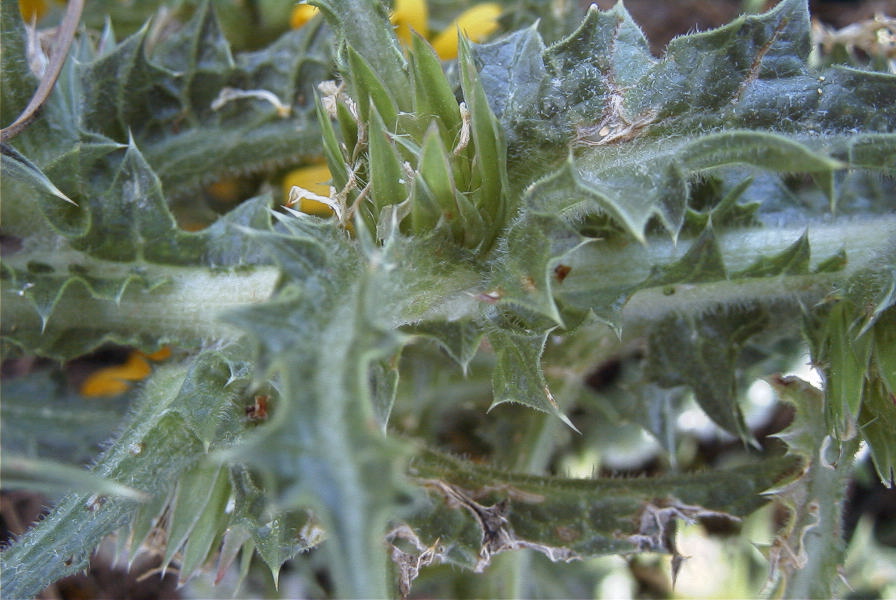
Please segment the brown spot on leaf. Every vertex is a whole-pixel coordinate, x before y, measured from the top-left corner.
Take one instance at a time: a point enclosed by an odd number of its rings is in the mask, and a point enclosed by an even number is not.
[[[562,283],[572,270],[572,267],[567,265],[562,264],[558,264],[553,270],[554,276],[558,282],[558,283]]]
[[[252,404],[245,408],[245,414],[250,421],[262,421],[268,418],[269,396],[265,395],[256,395]]]

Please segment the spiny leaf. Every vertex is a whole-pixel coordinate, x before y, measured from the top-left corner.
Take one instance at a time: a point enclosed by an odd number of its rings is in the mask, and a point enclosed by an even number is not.
[[[494,398],[491,407],[508,402],[519,403],[556,416],[575,431],[575,427],[561,411],[549,389],[541,368],[541,356],[548,333],[532,333],[528,334],[498,329],[488,331],[488,339],[496,354],[496,364],[493,372],[492,381]]]
[[[858,446],[858,437],[841,443],[830,436],[824,416],[822,392],[796,377],[778,377],[769,380],[781,397],[796,408],[792,425],[778,436],[787,441],[792,453],[806,457],[807,462],[803,474],[792,482],[768,493],[779,500],[792,511],[788,522],[769,551],[770,573],[767,589],[771,594],[786,597],[831,597],[837,579],[825,575],[836,571],[843,559],[844,545],[841,534],[841,514],[847,482]]]
[[[653,325],[649,337],[647,376],[664,387],[689,384],[694,390],[697,401],[710,418],[722,427],[745,441],[751,441],[752,437],[744,422],[741,411],[735,399],[738,397],[734,373],[740,347],[753,335],[765,327],[769,317],[764,309],[755,308],[719,310],[697,316],[671,315]]]
[[[51,182],[39,168],[13,148],[4,144],[0,149],[2,153],[2,166],[4,173],[3,182],[7,184],[8,178],[29,184],[36,192],[50,195],[60,200],[76,205],[74,201],[69,198]],[[9,190],[3,194],[10,194]]]
[[[774,257],[762,257],[747,269],[731,274],[731,278],[748,277],[763,277],[779,275],[802,274],[809,272],[810,248],[807,233],[804,233],[791,247]]]
[[[284,164],[298,162],[320,154],[319,132],[312,119],[313,84],[329,76],[331,63],[325,33],[316,25],[290,32],[265,50],[233,56],[207,1],[186,27],[161,39],[147,54],[147,29],[142,29],[116,46],[106,34],[101,52],[94,51],[89,44],[76,44],[78,55],[71,57],[41,119],[15,140],[16,147],[42,168],[76,141],[79,128],[123,144],[133,137],[158,175],[168,195],[182,196],[225,175],[270,171]],[[26,65],[23,45],[15,57],[17,44],[10,44],[9,64]],[[247,99],[226,100],[228,87],[236,85]],[[58,142],[51,148],[41,141],[52,137]],[[73,139],[59,137],[54,131],[73,134]],[[6,22],[19,21],[18,15],[10,15]],[[263,98],[277,99],[274,106]],[[68,189],[54,180],[59,189]]]
[[[211,2],[202,2],[191,20],[177,33],[163,40],[152,52],[153,59],[176,75],[177,86],[176,90],[181,110],[179,117],[192,126],[196,126],[203,117],[209,118],[218,91],[228,85],[228,76],[236,66],[228,43],[222,31]]]
[[[408,469],[417,484],[428,490],[430,500],[408,521],[408,529],[393,533],[400,546],[412,546],[415,554],[432,547],[430,562],[448,562],[481,572],[496,553],[525,547],[542,553],[556,562],[598,555],[649,550],[676,554],[673,532],[675,519],[723,518],[735,522],[765,503],[759,494],[769,487],[790,478],[800,462],[794,457],[768,459],[759,464],[686,476],[667,476],[645,479],[568,479],[508,473],[430,451],[422,451]]]
[[[187,273],[204,280],[208,286],[219,285],[218,299],[224,288],[242,278],[247,285],[241,293],[264,298],[273,280],[256,279],[262,272],[228,270],[259,263],[264,256],[250,238],[239,234],[240,227],[269,228],[268,198],[259,198],[245,203],[207,229],[191,234],[176,227],[162,199],[154,193],[152,172],[146,170],[138,155],[132,157],[119,172],[115,190],[136,193],[145,185],[150,186],[144,197],[110,195],[107,203],[93,202],[98,220],[116,222],[121,238],[108,237],[104,228],[91,227],[87,234],[76,240],[83,251],[70,250],[60,243],[4,258],[3,338],[31,351],[67,358],[89,351],[107,340],[157,348],[159,335],[191,347],[208,334],[189,327],[167,331],[137,331],[116,321],[115,315],[129,312],[128,304],[139,303],[148,325],[151,313],[171,294],[191,296],[198,301],[207,294],[201,315],[206,318],[216,311],[211,299],[217,294],[194,280],[185,287]],[[182,266],[149,265],[149,261],[177,261]],[[142,252],[142,259],[132,263],[122,261],[135,258]],[[191,263],[195,265],[188,270],[181,268]]]
[[[604,209],[633,236],[640,239],[651,216],[657,216],[674,237],[681,227],[689,186],[698,172],[736,161],[775,170],[811,172],[821,181],[829,181],[831,171],[842,166],[831,154],[846,162],[852,138],[860,151],[862,135],[890,135],[896,116],[884,97],[894,89],[894,77],[850,70],[813,73],[807,62],[809,47],[809,21],[804,1],[787,0],[765,15],[744,17],[721,29],[675,38],[660,61],[652,58],[641,33],[621,5],[606,13],[592,9],[577,32],[538,54],[535,31],[524,32],[476,49],[487,97],[508,133],[512,149],[510,165],[517,187],[557,168],[572,148],[576,149],[576,166],[581,183],[603,198]],[[864,89],[860,98],[847,92],[842,80],[848,76]],[[855,157],[877,167],[887,163],[858,151]]]
[[[136,489],[150,491],[157,496],[166,496],[170,485],[204,454],[202,443],[185,424],[183,416],[174,412],[182,405],[205,405],[216,407],[214,414],[222,425],[217,443],[227,443],[242,426],[232,404],[222,409],[221,390],[226,389],[229,377],[207,385],[201,393],[197,394],[198,385],[191,385],[189,394],[183,388],[184,383],[208,376],[207,372],[179,365],[161,367],[148,382],[139,405],[107,451],[98,459],[92,471],[96,475]],[[34,527],[1,554],[5,574],[2,583],[2,597],[32,597],[58,578],[86,568],[91,550],[105,537],[127,523],[136,513],[139,505],[130,501],[93,494],[72,494],[65,496],[49,516]],[[196,359],[196,365],[201,365],[239,357],[238,349],[232,347],[224,352],[210,351]],[[248,382],[242,380],[231,383],[234,391]],[[19,566],[28,564],[28,569],[10,569],[11,565]]]
[[[660,286],[675,283],[695,283],[703,281],[714,281],[727,278],[727,270],[716,237],[712,228],[708,227],[693,243],[682,258],[669,265],[659,268],[655,268],[645,283],[649,286]]]
[[[3,487],[7,490],[29,490],[44,494],[54,494],[64,491],[74,491],[82,494],[91,493],[98,495],[125,498],[132,500],[143,501],[147,499],[147,495],[143,492],[85,471],[81,468],[47,459],[31,458],[15,455],[11,456],[5,451],[2,459]]]
[[[397,469],[402,456],[398,446],[384,439],[377,421],[370,385],[370,367],[393,355],[400,346],[399,339],[381,325],[390,315],[373,309],[397,306],[384,298],[374,276],[378,269],[362,270],[357,249],[334,223],[305,216],[281,218],[284,233],[260,235],[274,251],[284,276],[274,301],[256,309],[242,311],[231,319],[252,332],[265,371],[277,374],[282,404],[269,425],[261,428],[238,452],[239,459],[273,474],[280,485],[265,492],[286,507],[310,507],[328,533],[327,552],[333,563],[337,589],[341,595],[381,594],[386,584],[382,558],[377,552],[389,512],[401,490]]]
[[[236,549],[245,544],[244,553],[252,554],[255,550],[271,571],[275,584],[278,579],[279,570],[286,561],[318,544],[323,538],[323,532],[305,511],[279,512],[271,511],[270,500],[246,466],[237,466],[232,470],[231,479],[234,495],[234,513],[222,552],[227,552],[229,543]]]
[[[560,313],[552,295],[552,271],[563,259],[587,241],[568,223],[586,211],[583,206],[599,201],[580,188],[576,175],[570,166],[529,188],[524,200],[531,208],[514,221],[502,241],[502,250],[489,284],[499,302],[521,306],[546,316],[560,323]]]
[[[406,332],[435,340],[462,369],[466,372],[470,363],[479,347],[484,334],[484,328],[478,323],[468,320],[457,322],[447,322],[434,321],[418,323],[404,328]]]
[[[82,77],[84,83],[82,117],[84,125],[92,131],[103,134],[121,143],[126,143],[133,135],[140,136],[151,134],[153,128],[158,126],[158,119],[144,119],[147,115],[176,113],[180,107],[177,98],[161,83],[175,74],[148,61],[146,55],[146,47],[149,28],[145,26],[138,32],[128,38],[111,52],[84,66]]]

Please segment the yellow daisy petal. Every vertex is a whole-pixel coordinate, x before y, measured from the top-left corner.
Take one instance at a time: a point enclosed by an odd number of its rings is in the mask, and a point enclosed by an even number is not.
[[[155,362],[163,361],[171,357],[172,352],[170,346],[163,346],[158,350],[152,353],[147,354],[143,354],[144,357]]]
[[[458,41],[457,34],[458,30],[473,42],[480,42],[499,28],[498,19],[502,12],[501,5],[494,3],[481,3],[473,6],[460,15],[442,32],[432,40],[432,44],[437,53],[442,60],[448,60],[458,57]]]
[[[283,181],[284,197],[288,197],[293,186],[297,186],[321,196],[329,196],[329,182],[331,175],[326,163],[305,166],[288,173]],[[297,208],[301,211],[310,214],[321,216],[329,216],[333,214],[333,210],[327,205],[321,202],[304,197]]]
[[[297,29],[303,26],[319,13],[319,9],[314,6],[306,4],[301,4],[294,7],[290,16],[290,28]]]
[[[99,369],[90,375],[82,384],[80,390],[82,395],[92,397],[114,396],[123,393],[130,387],[127,381],[135,381],[143,379],[151,373],[151,367],[141,352],[132,352],[124,364]]]
[[[49,9],[49,4],[47,0],[19,0],[19,8],[21,16],[26,23],[39,20],[46,14]]]
[[[411,43],[411,31],[413,30],[425,37],[428,35],[428,8],[425,0],[395,0],[394,6],[391,17],[391,21],[395,26],[396,34],[400,41],[408,47]]]

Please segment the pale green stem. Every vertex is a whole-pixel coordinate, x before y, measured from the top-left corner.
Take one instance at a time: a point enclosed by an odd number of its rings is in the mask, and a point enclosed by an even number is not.
[[[125,338],[147,334],[157,338],[191,344],[207,340],[223,341],[234,340],[242,335],[241,331],[219,318],[232,309],[265,301],[271,296],[278,274],[277,268],[267,266],[241,270],[215,271],[205,268],[146,266],[140,273],[145,280],[161,282],[148,290],[138,281],[128,285],[118,300],[97,299],[82,285],[69,285],[44,321],[22,287],[28,283],[16,285],[4,284],[2,298],[2,333],[14,338],[30,333],[37,336],[51,334],[63,335],[69,330],[101,332],[110,338]],[[111,264],[99,272],[108,277],[126,277],[120,265]]]
[[[240,332],[218,318],[231,309],[264,301],[269,297],[277,278],[277,268],[267,267],[217,272],[204,268],[145,266],[140,276],[148,280],[165,282],[149,291],[136,284],[129,286],[117,302],[93,299],[83,286],[71,286],[44,325],[30,301],[9,285],[3,287],[2,318],[4,335],[15,334],[17,328],[49,331],[88,327],[114,336],[145,332],[161,338],[203,340],[236,338]],[[626,326],[658,318],[671,311],[700,312],[717,305],[740,305],[754,301],[812,305],[863,268],[879,266],[893,253],[896,242],[896,216],[881,216],[876,219],[810,226],[809,237],[814,265],[844,249],[848,262],[842,270],[830,273],[748,278],[638,290],[627,304],[624,314]],[[595,242],[580,249],[568,261],[574,269],[556,292],[575,305],[603,289],[634,285],[648,277],[651,266],[672,263],[686,253],[689,243],[651,240],[647,246],[632,244],[621,247]],[[729,272],[745,268],[761,257],[783,251],[802,235],[803,229],[740,230],[719,235],[719,245]],[[480,307],[474,296],[488,290],[478,288],[472,273],[457,269],[458,278],[437,287],[448,294],[428,293],[422,298],[407,298],[416,319],[448,318],[452,320],[477,314]],[[110,278],[125,276],[130,266],[104,262],[96,272]],[[57,257],[28,255],[31,260],[62,268]]]
[[[844,503],[859,444],[859,437],[841,443],[837,456],[832,460],[825,456],[825,447],[820,448],[808,472],[804,477],[806,489],[802,503],[796,506],[795,529],[803,535],[788,550],[797,555],[800,564],[785,576],[785,589],[782,597],[800,598],[832,597],[837,587],[837,582],[832,576],[843,562],[845,550],[842,524]],[[836,448],[837,443],[831,440]]]
[[[765,304],[802,302],[809,305],[820,300],[836,286],[861,270],[890,263],[896,250],[896,216],[886,215],[867,220],[813,225],[803,228],[772,228],[737,230],[718,235],[718,244],[729,273],[745,269],[762,257],[768,257],[784,251],[807,230],[812,257],[810,269],[841,251],[846,251],[847,264],[837,272],[735,279],[649,288],[638,291],[625,306],[625,323],[656,319],[672,311],[698,313],[717,305],[743,305],[757,300]],[[597,241],[582,248],[566,261],[573,269],[558,290],[559,295],[570,299],[575,306],[578,294],[586,299],[595,289],[634,286],[648,278],[652,267],[676,262],[687,252],[690,244],[681,242],[677,245],[665,240],[650,240],[646,246],[631,244],[619,247]]]

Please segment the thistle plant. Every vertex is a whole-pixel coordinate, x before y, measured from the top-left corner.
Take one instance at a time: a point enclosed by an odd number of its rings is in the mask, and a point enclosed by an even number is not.
[[[742,17],[722,28],[675,38],[658,59],[622,4],[606,11],[564,3],[507,2],[492,41],[474,45],[461,36],[456,60],[444,62],[421,34],[398,41],[386,3],[369,0],[317,0],[320,14],[263,49],[234,54],[208,1],[180,29],[145,27],[119,41],[112,28],[79,34],[39,117],[3,144],[2,330],[4,359],[30,355],[68,362],[111,342],[149,353],[172,348],[144,382],[107,403],[90,404],[39,371],[3,384],[4,487],[33,487],[58,494],[52,512],[3,551],[3,598],[31,597],[59,578],[86,569],[95,546],[114,533],[130,559],[149,548],[184,582],[205,571],[246,573],[260,561],[276,580],[286,561],[311,570],[303,553],[322,558],[336,598],[406,596],[439,565],[500,575],[504,593],[528,597],[536,589],[519,562],[538,554],[557,562],[650,552],[670,554],[673,577],[684,559],[676,545],[676,523],[719,521],[735,526],[767,502],[779,502],[788,515],[768,553],[767,593],[788,598],[834,595],[845,548],[840,524],[844,493],[859,447],[867,446],[880,480],[892,485],[896,460],[896,130],[896,74],[853,64],[833,64],[813,54],[806,1],[785,0],[768,13]],[[599,443],[602,432],[627,422],[654,437],[672,472],[640,479],[562,476],[561,461]],[[32,44],[15,2],[3,0],[2,121],[12,123],[38,87],[43,50]],[[677,418],[691,402],[743,445],[743,464],[700,472],[676,468]],[[764,377],[796,415],[777,444],[760,445],[743,416],[745,388]],[[201,188],[224,177],[250,175],[263,182],[258,193],[197,231],[187,231],[177,217],[202,203]],[[284,196],[273,185],[286,169],[326,161],[329,193],[296,187]],[[820,389],[785,373],[806,348],[825,385]],[[598,390],[588,382],[596,367],[622,364],[623,375]],[[315,215],[301,210],[309,198],[326,207]],[[471,411],[476,427],[458,425]]]

